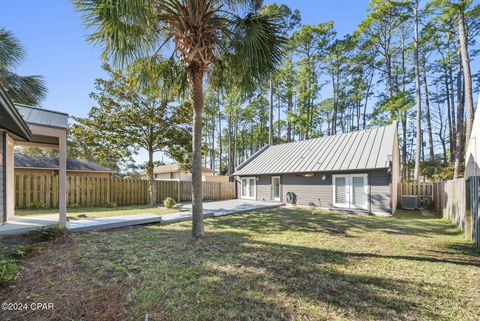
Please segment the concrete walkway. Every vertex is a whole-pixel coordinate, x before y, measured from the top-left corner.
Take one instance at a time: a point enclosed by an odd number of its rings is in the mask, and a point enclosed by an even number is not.
[[[128,226],[148,224],[154,223],[167,224],[184,221],[188,221],[192,219],[191,204],[185,204],[180,207],[181,211],[177,213],[158,215],[149,213],[135,214],[98,218],[71,220],[67,222],[67,230],[74,232],[110,229]],[[281,206],[283,204],[270,202],[262,202],[247,200],[239,200],[234,200],[204,202],[204,217],[213,217],[236,214],[238,213],[256,210],[263,210]],[[58,214],[49,214],[47,215],[36,215],[20,217],[16,217],[7,223],[0,225],[0,236],[5,235],[21,234],[44,227],[49,225],[58,223]]]

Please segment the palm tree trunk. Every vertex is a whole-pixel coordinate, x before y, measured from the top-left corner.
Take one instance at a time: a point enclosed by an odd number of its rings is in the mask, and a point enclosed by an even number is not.
[[[458,16],[459,30],[460,49],[461,55],[461,59],[463,70],[465,91],[464,92],[464,97],[466,105],[467,110],[466,129],[466,137],[465,142],[468,144],[473,126],[474,114],[471,73],[469,56],[468,49],[468,39],[466,31],[465,23],[465,19],[463,9]]]
[[[155,182],[154,172],[153,155],[153,150],[149,148],[148,153],[148,161],[147,168],[149,180],[149,186],[150,184],[149,192],[150,204],[152,207],[156,205],[156,201]]]
[[[203,86],[203,73],[198,71],[193,71],[189,78],[191,90],[191,96],[193,104],[193,136],[192,145],[193,149],[192,166],[192,236],[196,238],[204,236],[203,211],[202,188],[202,176],[201,168],[202,156],[201,152],[202,142],[203,111],[204,107]]]

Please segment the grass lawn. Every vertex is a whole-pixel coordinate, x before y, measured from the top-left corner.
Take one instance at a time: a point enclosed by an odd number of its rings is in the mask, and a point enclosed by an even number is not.
[[[152,207],[148,205],[134,205],[130,206],[120,206],[112,208],[101,207],[81,208],[67,208],[67,216],[75,218],[96,217],[106,217],[115,216],[144,213],[159,214],[158,215],[178,212],[178,209],[168,209],[160,206]],[[34,210],[18,209],[14,212],[16,216],[38,215],[45,214],[58,214],[58,209],[46,209]]]
[[[147,313],[151,320],[477,320],[480,315],[480,253],[468,242],[464,240],[461,232],[444,220],[403,213],[391,218],[349,215],[346,219],[342,214],[329,212],[314,213],[307,209],[282,208],[205,220],[206,238],[194,242],[190,236],[191,223],[186,222],[165,226],[153,225],[71,235],[48,243],[45,249],[24,258],[21,277],[0,289],[0,301],[5,302],[54,302],[55,311],[36,311],[0,312],[1,320],[144,320]]]

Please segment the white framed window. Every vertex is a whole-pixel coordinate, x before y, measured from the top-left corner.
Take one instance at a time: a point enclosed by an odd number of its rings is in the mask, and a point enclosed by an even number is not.
[[[272,176],[271,179],[271,199],[276,201],[280,201],[280,176]]]
[[[349,175],[332,175],[333,181],[332,180],[333,187],[333,207],[360,209],[368,209],[368,174],[351,174]]]
[[[255,177],[242,177],[241,180],[241,198],[246,199],[256,199],[256,181]]]

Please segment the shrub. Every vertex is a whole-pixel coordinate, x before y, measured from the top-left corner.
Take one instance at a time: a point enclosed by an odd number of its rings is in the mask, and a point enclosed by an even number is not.
[[[64,236],[68,233],[65,227],[59,224],[54,224],[56,225],[51,225],[47,226],[35,231],[31,232],[33,237],[38,241],[48,241],[56,239]]]
[[[77,203],[70,203],[68,206],[68,208],[76,209],[80,208],[80,205]]]
[[[36,200],[28,204],[27,207],[28,210],[40,209],[44,209],[46,208],[46,204],[45,202]]]
[[[169,208],[173,207],[176,203],[175,199],[171,198],[172,197],[166,197],[168,198],[164,199],[163,203],[165,207]]]
[[[107,202],[105,205],[105,207],[109,208],[113,208],[117,207],[117,204],[114,202]]]
[[[15,259],[11,258],[7,258],[3,256],[0,256],[0,284],[10,281],[14,280],[18,275],[18,267],[17,262]]]

